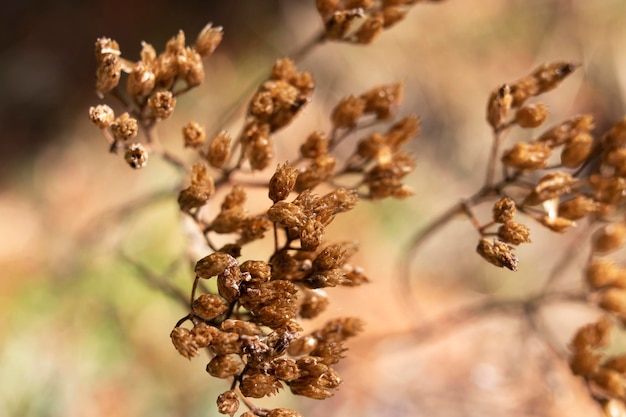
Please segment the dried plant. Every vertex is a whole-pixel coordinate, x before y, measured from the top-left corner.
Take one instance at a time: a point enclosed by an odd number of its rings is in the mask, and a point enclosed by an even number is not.
[[[115,98],[120,111],[102,103],[89,109],[90,119],[107,140],[110,152],[123,154],[125,162],[136,170],[145,167],[156,155],[179,169],[183,175],[177,201],[182,214],[192,220],[206,247],[206,256],[196,259],[184,316],[176,323],[169,336],[179,354],[190,360],[204,351],[210,356],[205,370],[213,377],[227,380],[226,390],[217,397],[217,411],[234,417],[242,403],[249,409],[240,416],[278,417],[300,415],[287,408],[266,409],[256,406],[251,399],[273,395],[287,386],[293,394],[321,400],[332,396],[342,379],[334,367],[346,354],[346,340],[358,334],[365,324],[357,317],[335,318],[316,330],[304,333],[302,321],[318,317],[330,303],[325,289],[338,286],[356,287],[369,281],[361,268],[350,261],[359,246],[353,241],[330,242],[325,239],[327,229],[338,214],[350,212],[360,200],[403,199],[414,193],[404,180],[416,167],[415,158],[403,147],[420,133],[418,116],[396,117],[403,95],[402,83],[385,84],[340,99],[329,116],[332,128],[328,132],[314,131],[295,144],[292,161],[277,161],[274,150],[275,134],[290,125],[311,100],[315,85],[313,74],[299,69],[295,63],[314,46],[331,41],[366,45],[402,19],[417,0],[317,0],[315,4],[324,25],[323,31],[291,58],[278,59],[249,99],[239,135],[222,130],[210,137],[204,124],[194,120],[182,127],[182,144],[193,156],[192,162],[178,158],[160,143],[155,132],[159,122],[171,116],[183,94],[204,82],[204,62],[222,41],[223,29],[207,24],[190,47],[182,30],[168,41],[161,53],[145,42],[138,61],[127,60],[116,41],[104,37],[96,40],[96,90],[100,97]],[[534,313],[543,302],[557,298],[593,305],[607,314],[598,321],[580,328],[571,342],[571,351],[560,356],[588,385],[590,394],[610,416],[626,408],[626,363],[623,355],[607,354],[610,330],[626,321],[626,269],[609,256],[626,241],[624,210],[626,191],[626,117],[604,132],[595,135],[593,115],[576,115],[545,129],[549,108],[537,98],[555,89],[580,66],[571,62],[555,62],[539,66],[519,80],[496,86],[487,99],[486,119],[494,134],[484,182],[479,188],[416,234],[403,260],[405,271],[401,279],[405,295],[411,294],[409,264],[426,241],[457,215],[464,215],[476,229],[477,243],[470,248],[491,265],[516,272],[521,262],[515,252],[517,246],[531,243],[529,220],[560,234],[584,222],[588,225],[591,252],[585,270],[586,292],[569,294],[556,286],[553,274],[538,294],[521,301],[487,301],[460,311],[468,316],[511,307],[534,324]],[[419,339],[460,312],[423,324],[416,312],[414,335]],[[261,187],[268,192],[264,210],[251,212],[247,189]],[[249,243],[266,240],[271,253],[266,259],[253,259],[246,252]],[[512,130],[541,129],[533,139],[506,145],[506,140]],[[492,206],[489,220],[480,221],[475,209],[486,202]],[[339,144],[350,151],[337,152]]]

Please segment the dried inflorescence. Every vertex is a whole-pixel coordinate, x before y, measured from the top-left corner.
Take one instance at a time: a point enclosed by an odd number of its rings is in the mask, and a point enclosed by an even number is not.
[[[404,19],[410,8],[418,2],[436,2],[442,0],[316,0],[317,9],[325,25],[325,38],[329,40],[363,44],[368,44],[374,41],[383,31],[388,29]]]
[[[143,43],[139,61],[132,62],[122,58],[118,43],[103,37],[96,42],[97,71],[96,92],[118,100],[124,109],[119,115],[104,103],[90,108],[89,117],[109,142],[111,152],[123,151],[127,163],[134,168],[143,168],[152,152],[186,173],[177,200],[181,212],[190,217],[206,243],[207,255],[195,263],[195,274],[187,313],[175,326],[170,335],[174,348],[184,357],[191,360],[205,350],[210,355],[205,371],[215,378],[228,379],[230,388],[217,397],[218,412],[234,417],[243,402],[250,410],[242,416],[277,417],[300,416],[297,412],[283,408],[269,410],[253,406],[249,399],[270,396],[287,386],[293,394],[319,399],[329,398],[342,381],[334,366],[345,356],[345,341],[361,332],[364,323],[358,318],[335,318],[321,328],[304,335],[302,321],[320,316],[331,302],[325,289],[338,286],[354,287],[370,282],[361,268],[350,261],[359,246],[353,241],[327,242],[326,230],[338,216],[351,211],[360,199],[405,198],[413,193],[402,181],[415,167],[414,158],[402,148],[419,133],[419,119],[412,115],[393,122],[403,96],[402,83],[385,84],[340,100],[330,115],[331,132],[314,132],[295,145],[299,152],[290,162],[274,161],[275,133],[289,125],[311,100],[315,85],[312,74],[299,69],[290,58],[279,59],[250,98],[241,134],[235,138],[224,130],[209,138],[205,126],[194,119],[181,128],[182,144],[196,159],[190,164],[168,152],[156,139],[155,126],[172,115],[182,94],[204,82],[203,58],[209,57],[222,40],[222,28],[207,25],[199,34],[194,46],[188,46],[182,30],[168,41],[159,55],[151,44]],[[381,31],[401,19],[413,1],[373,2],[338,1],[333,11],[319,1],[317,6],[331,14],[325,37],[368,43]],[[248,210],[247,176],[275,165],[274,174],[259,186],[267,189],[267,207],[253,214]],[[248,259],[243,255],[245,246],[272,234],[271,253],[266,259]],[[360,9],[369,18],[351,35],[342,31],[360,11],[337,26],[345,11]],[[335,151],[338,144],[352,140],[352,152],[340,158]],[[371,128],[391,121],[383,130],[358,137],[361,127]],[[212,241],[216,234],[227,243],[217,248]],[[213,199],[220,192],[221,203]],[[121,74],[126,74],[125,90]],[[136,139],[141,132],[146,140]]]

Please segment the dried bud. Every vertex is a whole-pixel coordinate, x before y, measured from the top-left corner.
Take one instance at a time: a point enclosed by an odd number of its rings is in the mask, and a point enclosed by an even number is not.
[[[557,62],[549,64],[542,64],[529,75],[514,83],[511,87],[511,92],[513,96],[513,107],[519,107],[530,97],[539,95],[549,91],[557,87],[561,81],[573,72],[579,66],[578,64],[563,62]]]
[[[301,192],[306,189],[311,189],[331,178],[335,167],[336,161],[335,157],[328,155],[321,155],[316,158],[302,171],[298,174],[295,186],[296,191]]]
[[[604,253],[613,251],[622,247],[626,238],[626,224],[619,222],[621,223],[614,223],[606,225],[595,232],[593,236],[593,250],[597,253]]]
[[[107,105],[97,105],[97,106],[89,108],[89,115],[90,121],[100,129],[104,129],[111,125],[114,120],[114,111]]]
[[[190,330],[186,328],[180,327],[176,327],[171,331],[170,337],[174,346],[179,353],[185,358],[190,359],[198,354],[198,347],[195,342]]]
[[[571,344],[574,350],[579,351],[590,348],[596,349],[605,347],[609,345],[610,332],[612,328],[612,324],[609,318],[603,315],[597,322],[586,325],[577,330]]]
[[[516,271],[519,262],[517,257],[512,253],[510,247],[505,243],[497,240],[490,242],[486,239],[481,239],[476,249],[478,254],[484,259],[490,263],[498,267],[505,267],[510,270]]]
[[[548,115],[548,109],[546,105],[542,103],[532,104],[526,105],[518,109],[515,116],[515,120],[518,125],[523,128],[534,128],[540,126],[546,119]]]
[[[509,85],[505,84],[492,92],[487,104],[487,120],[492,127],[492,128],[497,129],[501,128],[504,124],[511,108],[513,98],[511,94],[511,90]]]
[[[198,54],[205,58],[211,55],[221,42],[223,37],[223,28],[218,26],[219,27],[213,27],[211,22],[204,27],[198,35],[196,40],[195,49]]]
[[[359,28],[355,34],[357,42],[361,44],[368,44],[374,41],[383,31],[385,21],[382,13],[376,13],[369,16],[365,21]]]
[[[532,205],[536,205],[559,196],[570,192],[571,186],[575,181],[573,177],[570,174],[561,172],[554,172],[545,175],[540,179],[532,192],[524,199],[524,204]]]
[[[572,117],[549,129],[542,134],[536,140],[540,142],[545,142],[549,144],[551,148],[555,148],[572,140],[574,136],[580,133],[588,133],[594,126],[593,115],[580,115]]]
[[[236,333],[224,332],[219,332],[214,335],[214,337],[210,347],[213,352],[217,355],[226,355],[235,354],[238,356],[240,356],[242,352],[242,341],[240,335]]]
[[[619,288],[609,288],[601,294],[600,300],[598,304],[600,307],[608,312],[614,313],[620,317],[623,322],[626,318],[626,290]]]
[[[613,261],[600,259],[597,259],[592,262],[587,269],[586,275],[587,281],[591,288],[598,289],[608,286],[612,286],[618,277],[618,269]]]
[[[412,138],[418,135],[420,130],[420,122],[418,117],[414,115],[403,118],[395,123],[388,131],[385,136],[386,138],[385,142],[392,152],[397,152],[403,144]]]
[[[510,244],[514,245],[518,245],[522,243],[530,243],[530,236],[529,238],[530,231],[528,227],[522,224],[518,223],[514,221],[506,221],[498,230],[498,238],[504,242]]]
[[[607,360],[603,365],[604,368],[613,370],[618,372],[621,374],[626,374],[626,354],[622,354],[617,356],[614,356]]]
[[[238,396],[233,390],[229,390],[219,395],[217,399],[218,412],[222,414],[226,414],[232,417],[237,411],[239,407],[239,403]]]
[[[176,104],[176,99],[173,95],[171,91],[157,91],[150,96],[147,103],[149,109],[153,117],[157,119],[165,119],[169,117],[173,112]]]
[[[234,354],[217,355],[207,364],[206,370],[211,376],[218,378],[227,378],[231,376],[236,375],[242,372],[244,368],[244,366],[238,354]]]
[[[203,162],[198,162],[192,167],[191,178],[191,183],[189,187],[181,191],[178,198],[178,201],[180,209],[185,212],[189,212],[191,209],[198,208],[204,205],[215,192],[215,187],[213,179],[209,174],[206,166]]]
[[[507,197],[502,198],[502,199],[495,203],[492,211],[493,213],[493,220],[498,223],[504,223],[512,220],[516,213],[516,206],[513,200]]]
[[[297,379],[300,375],[298,367],[295,361],[290,359],[284,358],[277,358],[272,361],[271,365],[275,375],[279,379],[285,381],[291,381]]]
[[[581,164],[588,158],[591,152],[593,144],[593,137],[589,134],[585,132],[580,132],[566,142],[561,154],[561,162],[565,167],[572,168],[578,167]]]
[[[578,195],[572,199],[560,204],[558,210],[559,216],[571,220],[577,220],[584,217],[589,214],[597,212],[599,208],[599,204],[592,199],[582,195]]]
[[[300,152],[303,158],[308,158],[313,159],[319,156],[326,155],[328,152],[329,141],[323,132],[318,131],[314,131],[307,137],[306,141],[302,144],[300,148]]]
[[[124,158],[127,163],[134,169],[139,169],[144,167],[147,165],[148,157],[148,153],[143,146],[139,143],[135,143],[128,146],[125,152]]]
[[[103,54],[96,70],[96,90],[100,96],[114,89],[119,83],[121,77],[122,63],[119,54],[109,53]]]
[[[335,128],[350,128],[356,125],[357,121],[362,115],[365,109],[365,102],[362,98],[351,95],[350,96],[343,98],[335,107],[332,112],[331,117],[332,123]]]
[[[143,97],[151,93],[155,86],[156,81],[156,77],[154,73],[148,65],[141,61],[139,61],[133,65],[132,69],[128,76],[126,87],[129,94],[136,97]]]
[[[218,295],[212,294],[203,294],[193,301],[193,313],[205,320],[210,320],[224,313],[228,310],[228,306],[225,300]]]
[[[611,128],[602,138],[602,142],[605,147],[609,149],[613,149],[620,148],[626,145],[626,116],[623,118],[614,125]]]
[[[323,290],[315,289],[307,289],[305,292],[305,297],[300,306],[299,314],[302,318],[307,319],[311,319],[316,317],[320,314],[327,308],[330,303],[326,294]]]
[[[285,200],[293,189],[296,183],[296,179],[298,175],[298,170],[290,165],[287,161],[283,165],[278,166],[275,173],[269,181],[269,198],[275,203],[282,200]]]
[[[309,354],[318,346],[319,342],[317,338],[311,335],[307,335],[294,340],[290,345],[288,349],[289,355],[294,356],[300,356]]]
[[[203,322],[196,323],[191,331],[191,334],[195,343],[198,348],[208,347],[213,339],[213,335],[217,334],[218,330],[214,327],[207,324]]]
[[[223,321],[221,325],[221,329],[225,332],[229,332],[234,333],[241,335],[254,336],[262,335],[264,333],[259,326],[253,323],[247,321],[232,319],[228,319]]]
[[[247,376],[241,381],[240,388],[243,395],[247,397],[258,398],[276,394],[281,387],[282,389],[282,384],[274,376],[263,374],[253,374],[248,376]]]
[[[222,252],[215,252],[203,258],[196,263],[195,268],[195,272],[198,277],[204,279],[209,279],[223,273],[228,269],[237,267],[238,263],[236,259],[230,255]]]
[[[116,118],[110,125],[111,132],[114,138],[119,141],[125,141],[133,138],[137,135],[138,131],[138,124],[136,119],[132,117],[127,113],[123,113],[123,114]]]
[[[267,212],[268,217],[271,221],[279,224],[285,227],[297,227],[302,225],[306,219],[306,215],[300,206],[289,202],[279,201],[269,208]]]
[[[394,84],[379,86],[359,96],[366,102],[364,113],[375,113],[378,120],[382,120],[390,118],[401,101],[403,96],[403,87],[402,83],[396,83]]]
[[[550,147],[547,143],[541,142],[528,143],[524,142],[521,142],[514,145],[515,146],[503,154],[502,161],[504,165],[520,170],[535,170],[545,167],[552,152]]]
[[[239,268],[227,268],[225,271],[218,275],[217,281],[219,294],[225,299],[230,302],[234,301],[238,298],[240,293],[239,288],[242,279]]]
[[[585,349],[575,351],[570,361],[570,367],[574,375],[588,376],[596,372],[603,358],[601,354],[597,353],[585,348]]]
[[[206,135],[205,130],[203,126],[194,121],[192,121],[183,127],[182,131],[184,140],[184,147],[190,147],[196,149],[201,148],[204,144],[206,140]]]
[[[207,159],[210,165],[216,168],[222,168],[227,161],[230,157],[230,150],[232,139],[229,134],[225,131],[221,131],[210,143],[209,148],[207,155]]]

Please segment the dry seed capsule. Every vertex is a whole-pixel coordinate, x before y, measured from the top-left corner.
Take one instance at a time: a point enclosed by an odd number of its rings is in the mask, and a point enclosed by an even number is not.
[[[585,132],[580,132],[566,142],[561,154],[561,162],[565,167],[572,168],[578,167],[581,164],[588,158],[591,152],[593,144],[593,137],[589,134]]]
[[[487,120],[494,129],[499,129],[505,122],[511,108],[513,98],[511,94],[511,90],[509,85],[504,84],[492,92],[487,104]]]
[[[611,396],[618,398],[624,398],[626,391],[626,381],[621,374],[613,370],[601,368],[595,372],[590,376],[590,379]]]
[[[567,230],[567,229],[576,225],[575,221],[561,217],[553,217],[546,215],[539,219],[540,223],[551,230],[555,232],[561,233]]]
[[[541,178],[539,180],[533,191],[524,199],[524,204],[535,205],[570,192],[571,186],[575,181],[573,177],[570,174],[562,172],[553,172],[545,175]]]
[[[382,13],[374,13],[367,18],[364,23],[360,26],[355,35],[358,43],[363,44],[368,44],[374,41],[383,31],[385,21]]]
[[[153,117],[157,119],[165,119],[169,117],[173,112],[176,104],[176,99],[173,95],[171,91],[157,91],[150,96],[147,103],[149,109]]]
[[[108,127],[113,122],[115,117],[114,112],[108,105],[97,105],[97,106],[89,108],[89,115],[90,121],[100,129],[104,129]]]
[[[593,251],[599,253],[604,253],[616,250],[622,247],[626,238],[626,224],[619,222],[621,223],[615,223],[604,226],[594,233],[593,238]]]
[[[518,266],[519,260],[511,251],[508,245],[503,242],[496,240],[491,242],[486,239],[481,239],[476,249],[478,254],[484,259],[495,266],[501,267],[505,267],[510,270],[516,271]]]
[[[350,128],[356,125],[357,121],[362,115],[365,109],[365,102],[362,98],[351,95],[344,98],[336,105],[331,114],[331,119],[332,123],[335,128]]]
[[[116,118],[110,125],[111,132],[114,138],[118,141],[125,141],[133,138],[137,135],[138,131],[138,124],[136,119],[132,117],[127,113],[123,113],[123,114]]]
[[[597,259],[592,262],[587,269],[586,274],[587,282],[591,288],[596,289],[612,285],[615,281],[618,274],[618,270],[613,261],[600,259]]]
[[[222,168],[230,157],[232,151],[230,151],[232,139],[229,134],[225,131],[221,131],[210,143],[207,155],[207,159],[210,165],[216,168]]]
[[[127,163],[134,169],[139,169],[144,167],[147,165],[148,157],[148,153],[143,146],[139,143],[135,143],[128,146],[125,152],[124,158]]]
[[[278,408],[276,409],[270,410],[267,415],[267,417],[301,417],[303,416],[299,413],[293,410],[285,408]]]
[[[269,181],[269,197],[274,203],[286,199],[291,191],[292,191],[296,183],[296,179],[298,175],[298,170],[290,165],[287,161],[282,165],[277,166],[276,172]]]
[[[375,113],[378,120],[384,120],[390,118],[402,100],[403,94],[403,83],[395,83],[393,84],[379,86],[359,96],[366,101],[365,113]]]
[[[219,26],[217,27],[212,27],[212,23],[208,23],[200,32],[196,40],[195,49],[197,53],[204,58],[210,56],[218,46],[221,42],[223,37],[223,28]]]
[[[548,115],[548,109],[546,105],[542,103],[532,104],[526,105],[518,109],[515,116],[515,120],[518,125],[523,128],[534,128],[540,126],[546,119]]]
[[[195,268],[195,272],[198,277],[204,279],[209,279],[222,273],[229,268],[234,268],[238,266],[238,263],[236,259],[230,255],[222,252],[215,252],[203,258],[196,263]]]
[[[225,355],[217,355],[207,364],[206,370],[209,374],[217,378],[226,378],[241,373],[244,367],[238,354],[227,354]]]
[[[140,61],[134,64],[131,71],[128,76],[126,88],[129,94],[138,97],[142,97],[151,93],[155,86],[156,80],[156,76],[149,66]]]
[[[224,313],[228,310],[228,306],[225,300],[217,294],[203,294],[195,299],[192,306],[194,314],[205,320],[210,320]]]
[[[497,223],[504,223],[512,220],[516,213],[516,206],[513,200],[507,197],[502,198],[502,199],[495,203],[492,212],[493,216],[493,220]]]
[[[574,354],[570,360],[570,367],[574,375],[587,376],[592,374],[596,372],[603,358],[601,354],[594,352],[589,349],[585,348],[585,349],[575,351]]]
[[[534,170],[542,168],[546,166],[548,160],[551,155],[552,151],[549,145],[543,142],[528,143],[524,142],[521,142],[516,144],[509,150],[505,152],[502,158],[502,161],[504,165],[521,170]]]
[[[559,205],[558,212],[559,216],[571,220],[577,220],[591,213],[597,212],[599,209],[599,203],[590,198],[578,194],[576,197]]]
[[[626,290],[622,289],[614,288],[610,288],[601,294],[601,297],[598,305],[605,310],[609,312],[615,313],[623,318],[626,317]]]
[[[498,230],[498,238],[504,242],[509,244],[518,245],[522,243],[530,243],[530,231],[528,227],[522,224],[518,223],[514,221],[506,221]]]
[[[185,358],[190,359],[198,354],[198,348],[192,335],[190,330],[186,328],[180,327],[176,327],[171,331],[170,337],[174,346],[179,353]]]
[[[610,130],[603,136],[602,141],[605,146],[610,149],[623,147],[626,143],[626,116],[612,126]]]
[[[194,121],[192,121],[183,127],[182,131],[184,140],[184,147],[190,147],[196,149],[201,148],[204,144],[206,140],[206,135],[205,130],[203,126]]]
[[[595,348],[593,349],[602,348],[608,346],[610,339],[610,333],[612,329],[612,324],[609,318],[605,316],[603,316],[596,322],[588,324],[578,329],[573,339],[571,344],[575,350],[582,350],[588,348]]]
[[[238,396],[233,390],[229,390],[219,395],[217,399],[218,412],[222,414],[226,414],[232,417],[237,411],[239,407],[239,403]]]
[[[241,381],[240,388],[243,395],[247,397],[260,398],[270,395],[276,394],[281,387],[282,389],[282,384],[274,376],[263,374],[254,374],[246,377]]]

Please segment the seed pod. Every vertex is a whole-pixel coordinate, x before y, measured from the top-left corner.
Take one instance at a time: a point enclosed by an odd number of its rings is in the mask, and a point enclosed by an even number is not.
[[[287,161],[283,165],[278,166],[275,173],[269,181],[269,197],[274,203],[286,199],[291,191],[292,191],[296,183],[296,179],[298,175],[298,170],[290,165]]]
[[[603,358],[601,354],[594,352],[589,349],[582,349],[574,352],[574,354],[570,360],[570,367],[574,375],[585,376],[589,376],[596,372]]]
[[[127,147],[124,157],[125,161],[134,169],[138,169],[142,168],[146,166],[148,161],[148,153],[143,146],[139,143],[133,143]]]
[[[494,204],[492,212],[493,216],[493,220],[497,223],[504,223],[512,220],[516,213],[516,206],[513,200],[507,197],[505,197],[500,200]]]
[[[546,119],[548,115],[548,109],[546,105],[542,103],[532,104],[526,105],[518,109],[515,116],[515,120],[518,125],[523,128],[534,128],[540,126]]]
[[[138,131],[138,125],[137,120],[125,112],[114,120],[110,125],[111,132],[113,136],[116,140],[121,142],[126,141],[133,138],[137,135]]]
[[[598,304],[600,307],[609,312],[615,313],[623,319],[626,317],[626,290],[622,289],[614,288],[609,288],[601,294],[600,300]]]
[[[594,289],[599,289],[613,284],[617,278],[618,270],[613,261],[600,259],[597,259],[592,262],[587,269],[586,274],[587,283]]]
[[[355,126],[358,120],[362,115],[365,109],[365,102],[362,98],[351,95],[340,100],[331,113],[331,120],[334,128],[349,128]]]
[[[576,224],[575,222],[569,219],[561,217],[552,217],[548,215],[539,218],[539,222],[551,230],[555,232],[561,233],[565,231],[569,228],[575,226]]]
[[[611,128],[602,138],[602,142],[605,147],[609,149],[613,149],[620,148],[626,145],[626,116],[613,125]]]
[[[608,317],[603,316],[596,322],[588,324],[578,329],[571,343],[573,349],[578,351],[589,348],[597,349],[606,347],[609,343],[610,335],[612,328],[612,322]]]
[[[105,129],[113,123],[115,117],[114,112],[108,105],[97,105],[97,106],[89,108],[89,115],[90,121],[100,129]]]
[[[184,140],[184,147],[190,147],[196,149],[201,148],[204,144],[206,140],[206,135],[205,130],[203,126],[194,121],[192,121],[183,127],[182,131]]]
[[[211,375],[217,378],[227,378],[230,376],[236,375],[242,372],[244,367],[238,354],[227,354],[225,355],[218,355],[211,359],[206,368],[206,371]]]
[[[238,264],[237,260],[232,256],[222,252],[215,252],[199,260],[195,266],[195,272],[198,277],[204,279],[208,279],[222,273],[229,268],[236,268]]]
[[[150,110],[152,117],[159,119],[165,119],[169,117],[173,112],[176,104],[176,99],[173,95],[171,91],[157,91],[151,95],[148,99],[147,105]]]
[[[558,208],[558,213],[560,217],[572,220],[577,220],[584,217],[589,214],[599,211],[599,204],[592,199],[582,195],[578,195],[572,199],[560,204]]]
[[[596,231],[593,236],[593,250],[597,253],[604,253],[613,251],[622,247],[626,238],[626,224],[619,222],[621,223],[613,223],[605,226]]]
[[[613,370],[601,368],[596,372],[591,375],[590,379],[612,397],[620,398],[624,398],[626,391],[626,381],[621,374]]]
[[[222,414],[226,414],[232,417],[237,411],[239,407],[239,402],[237,394],[233,390],[229,390],[219,395],[217,399],[218,412]]]
[[[328,153],[329,140],[323,132],[319,131],[313,131],[307,138],[305,142],[301,145],[300,149],[300,153],[303,158],[308,158],[313,159]]]
[[[516,144],[509,150],[505,152],[502,158],[503,165],[520,170],[534,170],[542,168],[546,166],[548,160],[551,155],[552,151],[549,145],[543,142],[535,142],[531,143],[521,142]]]
[[[205,320],[210,320],[221,315],[228,310],[228,306],[225,300],[218,295],[212,294],[203,294],[195,299],[192,306],[194,314]]]
[[[385,120],[391,117],[402,100],[403,96],[403,87],[402,83],[393,83],[395,84],[384,85],[373,88],[360,96],[366,102],[364,113],[375,113],[378,120]]]
[[[488,101],[487,108],[487,120],[493,129],[499,129],[505,122],[511,108],[513,98],[511,94],[510,85],[504,84],[492,92]]]
[[[496,240],[491,242],[486,239],[481,239],[476,249],[478,254],[484,259],[490,263],[498,267],[505,267],[510,270],[516,271],[519,261],[517,257],[512,253],[510,247],[503,242]]]
[[[573,177],[570,174],[561,172],[556,172],[547,174],[540,178],[532,192],[524,199],[524,204],[532,205],[536,205],[559,196],[570,192],[571,186],[575,181]]]
[[[131,71],[128,76],[126,88],[129,94],[136,97],[143,97],[151,93],[155,86],[156,80],[156,76],[150,67],[143,62],[139,61],[133,65]]]
[[[217,27],[212,27],[212,23],[208,23],[200,32],[196,40],[195,48],[196,52],[204,58],[210,56],[218,46],[221,42],[223,37],[223,28],[219,26]]]
[[[243,395],[247,397],[260,398],[270,395],[276,394],[281,387],[282,389],[282,384],[274,376],[258,373],[246,376],[245,376],[240,385],[240,389]]]
[[[198,347],[195,342],[190,330],[186,328],[180,327],[175,327],[170,334],[170,337],[174,346],[179,353],[185,358],[190,359],[198,354]]]
[[[591,152],[593,144],[593,137],[589,134],[585,132],[580,132],[570,139],[565,145],[561,154],[561,162],[565,167],[572,168],[578,167],[581,164],[588,158]]]
[[[385,21],[383,14],[379,12],[371,14],[359,28],[355,34],[357,42],[361,44],[368,44],[374,41],[383,31]]]
[[[522,243],[530,243],[530,236],[529,238],[530,231],[528,227],[522,224],[518,223],[514,221],[506,221],[498,230],[498,238],[502,240],[503,242],[514,245],[518,245]]]

